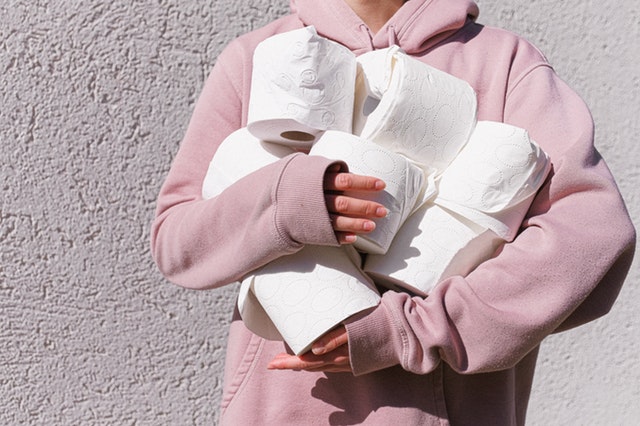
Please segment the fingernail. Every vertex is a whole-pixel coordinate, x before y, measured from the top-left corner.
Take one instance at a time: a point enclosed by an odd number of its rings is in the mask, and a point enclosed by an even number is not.
[[[388,213],[388,211],[386,208],[382,207],[378,207],[376,210],[376,215],[380,217],[386,217]]]
[[[345,242],[348,243],[355,243],[356,239],[357,239],[356,235],[346,235],[344,238]]]
[[[371,221],[365,221],[363,225],[363,229],[366,231],[372,231],[374,228],[375,230],[375,222]]]
[[[311,350],[314,355],[321,355],[325,353],[326,349],[323,345],[314,345]]]
[[[385,188],[386,185],[384,181],[376,181],[375,185],[375,189],[377,190],[381,190]]]

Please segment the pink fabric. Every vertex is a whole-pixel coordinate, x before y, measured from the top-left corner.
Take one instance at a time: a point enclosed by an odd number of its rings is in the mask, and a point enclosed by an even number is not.
[[[379,307],[347,321],[353,367],[356,375],[265,370],[269,360],[284,349],[282,343],[265,341],[249,333],[236,314],[230,329],[220,424],[369,424],[374,425],[523,424],[539,344],[548,334],[591,321],[609,311],[629,268],[635,245],[635,232],[613,178],[593,145],[593,120],[581,99],[559,79],[543,56],[527,42],[511,33],[474,24],[477,6],[469,0],[409,0],[375,37],[342,0],[293,0],[293,14],[233,41],[221,55],[203,90],[184,139],[159,196],[157,214],[152,231],[152,251],[157,264],[169,280],[183,287],[205,289],[226,285],[275,258],[295,252],[305,244],[336,245],[322,196],[322,175],[330,163],[322,158],[296,154],[266,167],[232,185],[219,196],[205,202],[200,195],[202,182],[215,149],[228,134],[246,124],[252,53],[257,43],[271,35],[313,24],[320,33],[360,53],[394,43],[430,65],[468,81],[479,96],[479,119],[505,122],[528,130],[534,140],[550,155],[554,167],[551,176],[535,200],[517,238],[465,278],[456,276],[441,283],[426,300],[387,290]]]

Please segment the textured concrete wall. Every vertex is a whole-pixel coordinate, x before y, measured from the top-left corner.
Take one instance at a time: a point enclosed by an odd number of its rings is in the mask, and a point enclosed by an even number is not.
[[[2,146],[0,180],[0,424],[123,424],[154,425],[211,424],[216,420],[227,321],[234,288],[198,293],[168,285],[154,268],[148,249],[148,232],[157,192],[175,153],[204,80],[222,47],[231,39],[287,11],[287,1],[243,0],[135,0],[50,2],[43,0],[3,0],[0,4],[0,142]],[[640,223],[638,120],[640,105],[638,62],[639,17],[629,3],[613,1],[482,1],[482,22],[501,25],[525,34],[545,51],[558,70],[590,103],[598,126],[598,145],[617,177],[636,223]],[[543,348],[530,411],[530,425],[587,424],[591,425],[634,424],[639,415],[637,349],[640,343],[637,314],[639,269],[637,262],[612,314],[586,327],[549,338]]]

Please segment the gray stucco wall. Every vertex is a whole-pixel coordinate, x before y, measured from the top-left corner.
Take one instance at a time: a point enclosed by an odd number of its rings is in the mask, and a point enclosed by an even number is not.
[[[0,141],[2,148],[0,178],[0,424],[122,424],[153,425],[212,424],[217,416],[226,329],[235,288],[205,292],[186,291],[167,283],[157,271],[149,255],[148,236],[157,193],[177,149],[195,101],[217,54],[231,39],[286,12],[288,2],[256,0],[79,1],[3,0],[0,4]],[[640,19],[630,2],[516,0],[505,2],[482,0],[481,22],[516,30],[535,42],[548,56],[558,71],[589,102],[597,123],[598,146],[616,176],[636,224],[640,224],[638,116],[640,109]],[[529,416],[531,425],[632,425],[640,415],[640,377],[637,350],[640,345],[637,314],[639,269],[637,260],[617,303],[608,316],[582,328],[550,337],[543,346]]]

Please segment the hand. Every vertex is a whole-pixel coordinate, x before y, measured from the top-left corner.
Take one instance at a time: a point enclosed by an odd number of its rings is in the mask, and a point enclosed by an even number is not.
[[[383,180],[374,177],[359,175],[341,171],[341,166],[337,164],[327,170],[324,179],[325,202],[338,240],[341,244],[349,244],[355,242],[357,233],[369,233],[375,229],[375,223],[372,219],[386,217],[387,209],[381,204],[352,196],[345,195],[344,191],[365,192],[375,192],[383,190],[386,186]]]
[[[342,325],[328,332],[314,343],[311,350],[299,356],[291,355],[286,353],[278,354],[268,365],[268,369],[281,370],[296,370],[330,372],[352,372],[349,355],[348,341],[346,328]]]

